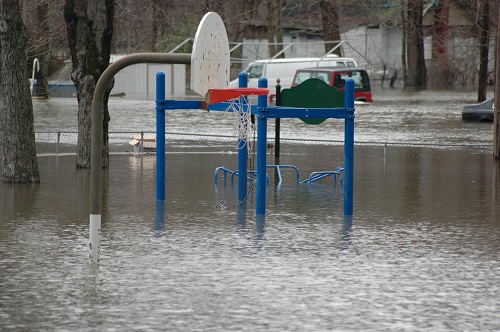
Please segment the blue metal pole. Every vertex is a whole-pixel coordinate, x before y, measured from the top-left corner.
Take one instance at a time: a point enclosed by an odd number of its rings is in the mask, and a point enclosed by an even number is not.
[[[256,201],[256,215],[265,214],[266,204],[266,164],[267,142],[267,117],[265,113],[267,106],[267,95],[258,95],[258,108],[257,147],[257,178]],[[258,82],[258,88],[268,88],[268,79],[261,77]]]
[[[238,201],[241,202],[246,199],[247,195],[247,167],[248,147],[248,143],[246,140],[239,138],[238,143]],[[247,73],[242,71],[239,75],[239,88],[246,88],[248,84],[247,79]],[[240,97],[239,103],[240,101],[244,108],[247,104],[247,97]],[[242,117],[243,113],[238,116]]]
[[[344,181],[344,216],[353,216],[353,198],[354,164],[354,113],[352,116],[345,119],[344,167],[345,180]],[[345,108],[354,110],[354,79],[349,77],[346,81],[345,92]]]
[[[164,107],[165,101],[165,73],[159,71],[156,76],[156,197],[157,201],[165,200],[165,111]]]

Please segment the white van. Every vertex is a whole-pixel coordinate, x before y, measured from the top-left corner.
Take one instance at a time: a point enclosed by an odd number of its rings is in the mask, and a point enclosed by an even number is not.
[[[248,67],[244,70],[248,75],[248,87],[258,87],[258,82],[259,78],[263,77],[267,78],[271,96],[275,94],[276,81],[279,77],[282,89],[291,87],[296,70],[303,68],[314,67],[338,66],[339,67],[357,67],[358,63],[353,58],[345,58],[334,55],[330,55],[320,58],[279,58],[263,60],[258,60],[250,63]],[[238,87],[239,83],[238,78],[229,83],[229,87],[233,88]]]

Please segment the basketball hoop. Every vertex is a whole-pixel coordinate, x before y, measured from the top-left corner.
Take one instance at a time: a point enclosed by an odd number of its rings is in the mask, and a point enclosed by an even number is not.
[[[206,103],[209,105],[214,104],[225,101],[246,96],[255,95],[266,95],[270,92],[268,88],[210,88],[206,95]]]

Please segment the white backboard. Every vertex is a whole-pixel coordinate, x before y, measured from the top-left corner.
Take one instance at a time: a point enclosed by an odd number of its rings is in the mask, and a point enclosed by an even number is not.
[[[208,12],[201,20],[195,36],[191,58],[191,89],[204,97],[210,88],[225,88],[228,86],[230,73],[230,57],[229,44],[225,26],[220,16],[214,12]]]

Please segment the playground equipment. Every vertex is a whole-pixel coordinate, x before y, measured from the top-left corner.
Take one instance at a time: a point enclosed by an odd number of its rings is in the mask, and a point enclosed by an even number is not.
[[[206,100],[165,100],[165,74],[160,71],[157,75],[156,116],[157,124],[156,182],[157,186],[156,195],[158,201],[165,201],[165,110],[186,109],[203,109],[219,111],[227,111],[231,105],[227,100],[237,98],[244,112],[252,114],[257,117],[257,157],[256,178],[256,216],[265,214],[267,176],[266,172],[267,132],[267,119],[298,118],[313,119],[334,118],[345,119],[344,172],[344,216],[353,216],[353,158],[354,136],[354,81],[350,78],[346,82],[344,107],[325,108],[311,107],[267,106],[267,96],[269,91],[266,78],[259,79],[259,88],[246,88],[247,77],[245,73],[240,74],[240,88],[226,89],[229,79],[229,53],[226,47],[227,37],[222,20],[216,13],[207,13],[202,20],[197,31],[192,55],[182,54],[137,54],[124,57],[108,67],[97,83],[92,107],[91,186],[89,250],[89,257],[92,265],[98,265],[100,258],[101,204],[102,142],[102,112],[104,92],[109,82],[118,71],[130,65],[143,62],[156,63],[190,63],[196,74],[192,75],[192,82],[198,93],[204,96]],[[246,199],[248,145],[244,138],[238,137],[238,201]],[[245,103],[245,98],[250,95],[257,95],[258,101],[257,105]]]
[[[266,78],[259,79],[258,89],[247,88],[248,77],[245,72],[239,74],[239,88],[233,89],[227,89],[227,77],[221,74],[227,73],[227,66],[229,54],[229,47],[225,45],[227,37],[223,23],[219,16],[214,13],[208,13],[201,22],[196,33],[193,54],[193,63],[202,59],[206,62],[203,66],[199,64],[193,65],[197,68],[204,68],[199,76],[192,78],[204,81],[204,77],[208,77],[205,83],[199,85],[205,87],[197,92],[206,96],[207,109],[223,111],[229,110],[239,111],[233,107],[229,107],[224,101],[237,98],[240,103],[240,109],[247,107],[246,111],[257,117],[257,165],[256,214],[265,214],[266,187],[267,183],[266,162],[267,138],[267,120],[274,118],[302,118],[304,122],[318,123],[327,118],[340,118],[345,119],[345,140],[344,167],[329,172],[325,171],[318,174],[310,174],[309,182],[331,175],[335,177],[343,170],[345,174],[344,189],[344,215],[352,215],[353,205],[352,187],[353,183],[354,107],[354,80],[347,79],[344,99],[337,89],[319,80],[311,80],[300,86],[282,92],[282,106],[271,107],[267,105],[266,92],[268,87]],[[246,162],[248,154],[247,143],[247,138],[239,136],[239,145],[238,170],[233,172],[231,177],[238,173],[238,201],[243,200],[246,196],[247,175]],[[245,96],[252,94],[258,95],[258,105],[245,105]],[[207,41],[205,31],[212,31],[209,38],[214,40]],[[279,167],[289,167],[289,165],[274,165],[280,175]],[[162,81],[162,77],[158,83],[158,88],[163,91]],[[162,103],[161,95],[156,101]],[[228,170],[224,170],[225,177]],[[218,52],[217,56],[213,55]]]

